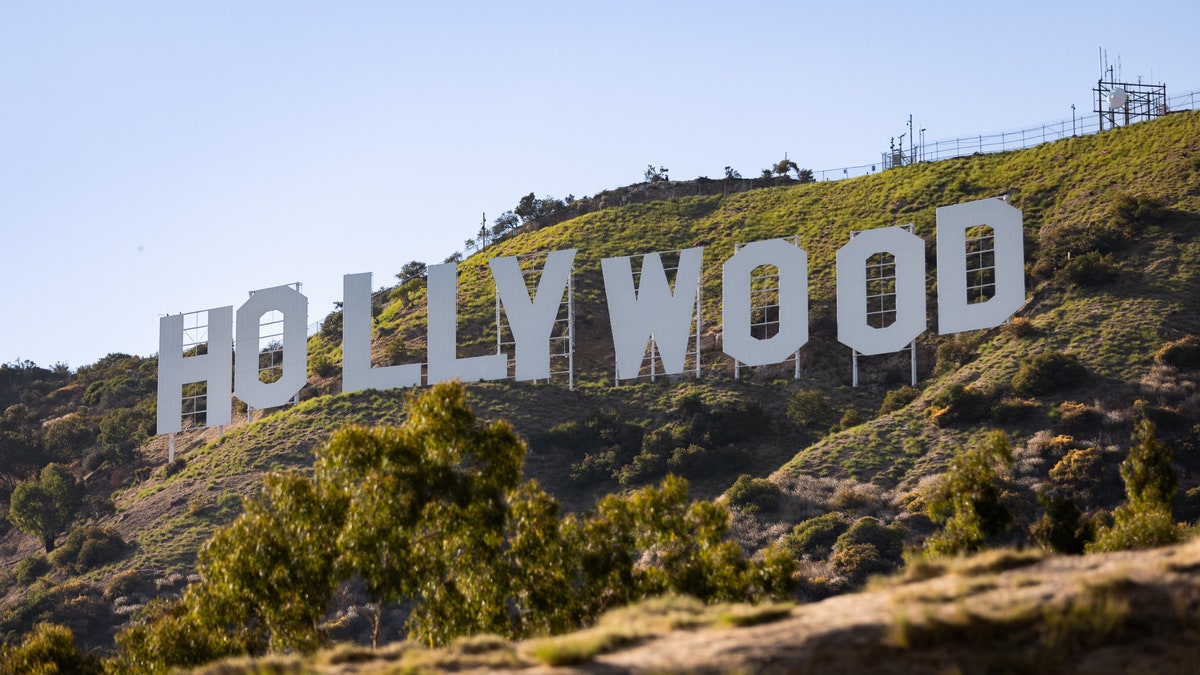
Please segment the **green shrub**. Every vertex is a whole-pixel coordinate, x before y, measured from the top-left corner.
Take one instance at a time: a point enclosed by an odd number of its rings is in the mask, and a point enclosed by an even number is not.
[[[788,418],[799,427],[826,429],[832,421],[834,412],[826,396],[821,391],[814,389],[802,389],[790,395],[788,399],[786,409]]]
[[[93,526],[84,526],[73,529],[61,546],[51,554],[50,560],[55,566],[77,575],[117,559],[124,553],[125,543],[117,533],[110,529]]]
[[[147,581],[139,571],[131,569],[120,572],[113,576],[104,592],[106,598],[111,601],[116,598],[129,596],[146,589],[148,585]]]
[[[1200,336],[1190,335],[1180,339],[1165,344],[1155,353],[1155,359],[1160,363],[1182,370],[1193,370],[1200,369]]]
[[[1087,370],[1074,355],[1053,351],[1047,351],[1022,361],[1012,380],[1013,389],[1024,395],[1045,395],[1076,386],[1084,382],[1087,376]]]
[[[1193,522],[1200,518],[1200,487],[1193,487],[1184,492],[1177,492],[1172,501],[1172,511],[1176,518],[1184,522]]]
[[[726,493],[731,504],[738,506],[748,513],[769,512],[778,508],[780,489],[775,483],[763,478],[754,478],[747,474],[742,474],[735,482]]]
[[[1120,485],[1115,472],[1106,469],[1103,453],[1100,449],[1094,447],[1071,448],[1049,471],[1049,476],[1056,487],[1082,503],[1091,503],[1095,501],[1103,501],[1119,494]]]
[[[186,458],[182,457],[179,457],[163,466],[162,471],[164,477],[169,477],[177,474],[181,472],[186,468],[187,464]]]
[[[1086,546],[1086,552],[1098,552],[1150,548],[1172,544],[1183,540],[1185,533],[1185,526],[1175,523],[1168,504],[1150,503],[1139,505],[1125,502],[1114,510],[1112,524],[1099,528],[1094,541]]]
[[[203,494],[197,494],[190,498],[187,503],[187,513],[194,517],[198,517],[202,515],[208,510],[209,502]]]
[[[1100,423],[1102,417],[1099,411],[1083,403],[1074,401],[1062,401],[1051,413],[1051,417],[1057,417],[1063,429],[1071,431],[1081,431],[1094,428]]]
[[[884,560],[875,546],[868,544],[852,544],[835,550],[830,560],[836,572],[845,578],[853,585],[861,584],[869,575],[884,574],[894,568]]]
[[[1150,226],[1160,224],[1167,212],[1160,200],[1154,198],[1124,194],[1115,200],[1109,211],[1109,217],[1113,226],[1120,229],[1124,234],[1132,236],[1141,232]]]
[[[959,333],[940,338],[935,357],[935,374],[944,374],[955,370],[968,363],[974,358],[975,350],[978,345],[979,337],[971,333]]]
[[[1039,494],[1038,500],[1044,510],[1043,515],[1030,527],[1030,535],[1043,547],[1060,553],[1073,554],[1081,554],[1094,535],[1090,520],[1085,519],[1075,503],[1070,499],[1053,491]]]
[[[885,415],[902,409],[915,400],[919,394],[918,390],[911,386],[905,385],[887,392],[881,405],[879,412],[880,415]]]
[[[955,383],[948,386],[931,400],[931,404],[926,413],[935,424],[943,426],[959,423],[972,423],[985,419],[990,413],[990,403],[988,397],[974,388]]]
[[[856,545],[865,544],[873,546],[882,560],[893,567],[902,563],[906,530],[902,524],[896,523],[885,526],[875,517],[867,516],[857,521],[838,537],[833,548],[835,553],[839,550]]]
[[[242,509],[242,499],[239,494],[232,492],[224,492],[217,500],[217,508],[219,513],[224,514],[238,514]]]
[[[0,646],[0,672],[16,675],[53,675],[58,673],[78,675],[99,675],[104,672],[99,658],[94,655],[80,653],[75,646],[74,635],[70,629],[62,626],[43,623],[38,625],[16,646]]]
[[[103,450],[122,461],[128,461],[134,457],[134,451],[150,436],[153,422],[150,415],[140,409],[124,408],[111,412],[100,420],[99,439]]]
[[[94,443],[97,437],[96,420],[79,413],[73,413],[53,421],[46,426],[43,438],[43,444],[52,457],[61,461],[68,461],[72,458],[80,456],[82,452]]]
[[[845,411],[842,417],[838,423],[834,428],[835,431],[846,430],[859,425],[866,421],[862,415],[855,407],[848,407]]]
[[[15,577],[18,584],[22,586],[28,586],[35,582],[37,579],[50,571],[51,566],[45,554],[35,553],[21,560],[15,567]]]
[[[1012,514],[1002,502],[999,481],[999,471],[1013,462],[1011,445],[1006,435],[998,431],[992,431],[985,440],[953,457],[947,470],[925,493],[924,499],[930,519],[943,525],[941,530],[925,540],[925,551],[937,554],[953,554],[977,550],[989,539],[1003,532],[1012,521]]]
[[[1088,550],[1108,551],[1135,548],[1147,548],[1176,543],[1184,538],[1186,528],[1173,520],[1170,504],[1179,482],[1171,463],[1171,450],[1166,443],[1157,438],[1154,424],[1144,418],[1137,424],[1129,454],[1121,464],[1120,471],[1128,500],[1114,511],[1112,524],[1099,528],[1095,540]]]
[[[1016,338],[1027,338],[1035,336],[1039,333],[1038,329],[1028,317],[1013,317],[1004,327],[1005,332]]]
[[[990,413],[993,421],[997,423],[1008,423],[1024,421],[1030,418],[1040,409],[1040,405],[1035,398],[1020,398],[1006,396],[993,406]]]
[[[840,535],[848,529],[850,524],[844,515],[837,512],[831,512],[804,521],[795,525],[791,531],[783,537],[781,543],[784,549],[796,559],[799,560],[806,556],[812,559],[826,558],[831,552],[834,544]]]
[[[1097,251],[1092,251],[1087,253],[1073,257],[1061,268],[1060,273],[1064,279],[1084,287],[1097,286],[1111,282],[1118,278],[1120,274],[1111,254],[1102,254]]]
[[[331,356],[325,353],[321,353],[313,356],[310,360],[310,369],[312,373],[318,377],[326,378],[335,375],[338,371],[338,365]]]

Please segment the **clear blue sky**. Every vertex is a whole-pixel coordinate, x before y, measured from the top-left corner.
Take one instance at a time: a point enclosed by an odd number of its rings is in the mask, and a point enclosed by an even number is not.
[[[250,290],[299,281],[310,300],[310,321],[320,320],[340,298],[343,273],[374,272],[376,288],[389,283],[407,260],[438,263],[477,231],[484,211],[489,222],[525,194],[582,196],[640,181],[648,163],[669,167],[671,178],[720,177],[727,164],[752,177],[787,154],[804,168],[823,169],[874,163],[912,116],[930,140],[1019,128],[1091,111],[1101,46],[1126,80],[1166,82],[1169,95],[1200,89],[1200,2],[865,2],[540,2],[76,1],[0,0],[0,360],[83,366],[112,351],[148,355],[157,351],[159,315],[241,304]]]

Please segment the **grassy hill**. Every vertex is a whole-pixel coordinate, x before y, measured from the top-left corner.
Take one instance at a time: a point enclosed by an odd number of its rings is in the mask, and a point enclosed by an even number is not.
[[[1098,515],[1122,499],[1117,471],[1138,414],[1151,417],[1173,448],[1182,479],[1175,513],[1184,520],[1200,515],[1200,403],[1196,372],[1162,357],[1163,346],[1200,333],[1200,113],[1186,112],[1088,137],[1067,139],[1025,150],[913,165],[844,181],[769,187],[723,196],[697,196],[611,207],[503,239],[459,264],[459,355],[495,353],[495,298],[487,258],[577,247],[574,287],[577,317],[576,385],[497,382],[470,385],[471,400],[481,418],[506,418],[530,444],[525,468],[571,511],[586,511],[599,496],[656,481],[669,471],[688,477],[698,498],[725,494],[742,474],[766,480],[742,481],[729,495],[738,539],[753,548],[783,537],[804,520],[829,512],[904,524],[911,545],[932,530],[921,509],[921,488],[943,471],[950,455],[997,427],[1008,432],[1018,450],[1004,496],[1017,516],[1009,540],[1026,543],[1028,526],[1040,515],[1035,493],[1048,485],[1085,494],[1082,509]],[[82,521],[113,529],[127,545],[116,559],[80,573],[30,562],[41,548],[34,538],[10,526],[1,537],[0,632],[10,641],[38,619],[68,623],[87,645],[101,645],[150,598],[178,593],[193,572],[196,552],[216,527],[237,515],[239,496],[252,494],[261,475],[272,468],[311,465],[313,449],[344,423],[397,423],[406,391],[340,393],[340,332],[333,320],[310,340],[310,381],[301,404],[225,430],[183,433],[177,441],[177,462],[167,466],[165,438],[148,439],[135,449],[123,446],[150,433],[154,360],[116,355],[77,372],[8,366],[0,385],[6,408],[0,447],[41,448],[41,458],[67,462],[87,485],[90,503]],[[681,376],[613,386],[611,335],[600,272],[601,258],[704,246],[702,377]],[[918,387],[908,392],[905,354],[862,358],[862,386],[850,387],[851,351],[836,341],[834,253],[857,230],[909,223],[926,242],[929,329],[917,342]],[[936,335],[934,228],[936,207],[1003,195],[1024,214],[1028,301],[1009,326],[957,336]],[[810,257],[811,339],[801,352],[803,376],[794,380],[790,366],[748,369],[735,381],[732,362],[719,352],[721,264],[739,243],[797,235]],[[379,293],[373,351],[377,365],[423,360],[425,336],[424,290],[418,285]],[[825,557],[804,557],[807,598],[851,587]],[[1038,355],[1065,354],[1087,373],[1066,383],[1035,367]],[[819,404],[818,415],[801,420],[787,408],[803,392]],[[3,497],[38,462],[9,472]]]

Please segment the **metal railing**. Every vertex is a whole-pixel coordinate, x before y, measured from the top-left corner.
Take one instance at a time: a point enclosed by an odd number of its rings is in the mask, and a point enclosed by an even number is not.
[[[906,151],[900,150],[895,153],[900,165],[947,159],[975,154],[991,153],[1030,148],[1044,143],[1071,137],[1094,134],[1100,131],[1100,114],[1089,113],[1073,118],[1044,123],[1020,129],[921,143]],[[820,181],[835,180],[867,175],[897,164],[892,158],[893,153],[885,153],[880,162],[855,166],[814,171],[814,176]],[[1168,111],[1195,110],[1200,99],[1200,89],[1168,98]]]

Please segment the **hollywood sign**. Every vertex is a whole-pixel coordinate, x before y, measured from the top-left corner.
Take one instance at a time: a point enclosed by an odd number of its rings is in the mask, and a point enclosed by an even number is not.
[[[232,306],[207,310],[206,350],[185,351],[183,314],[160,319],[158,395],[158,434],[181,431],[183,386],[200,382],[205,384],[207,426],[230,424],[233,395],[254,409],[273,408],[291,401],[307,381],[307,297],[288,285],[256,291],[236,312],[236,350]],[[999,199],[988,199],[936,209],[938,332],[944,334],[999,326],[1025,302],[1022,213]],[[836,254],[838,340],[860,355],[899,352],[926,330],[925,241],[900,226],[858,231]],[[744,366],[779,364],[794,356],[808,340],[808,260],[806,251],[786,239],[770,239],[742,245],[722,266],[722,352]],[[638,377],[649,345],[658,352],[665,375],[683,373],[694,320],[698,318],[703,247],[681,250],[672,289],[659,252],[643,256],[640,274],[635,277],[630,256],[602,259],[601,268],[613,338],[617,381]],[[343,392],[418,386],[456,379],[471,381],[508,379],[510,355],[457,356],[457,265],[452,263],[428,266],[427,362],[371,367],[371,274],[344,275],[343,324]],[[505,257],[488,260],[499,300],[513,335],[513,366],[517,381],[550,378],[550,337],[572,274],[575,249],[547,253],[535,293],[530,294],[517,258]],[[872,326],[868,321],[868,260],[882,253],[894,260],[894,312],[888,325]],[[754,334],[751,324],[752,279],[756,269],[772,265],[778,273],[777,331],[769,337]],[[989,298],[971,297],[968,264],[968,232],[981,226],[991,229]],[[282,315],[282,374],[268,383],[259,378],[260,320],[271,311]]]

